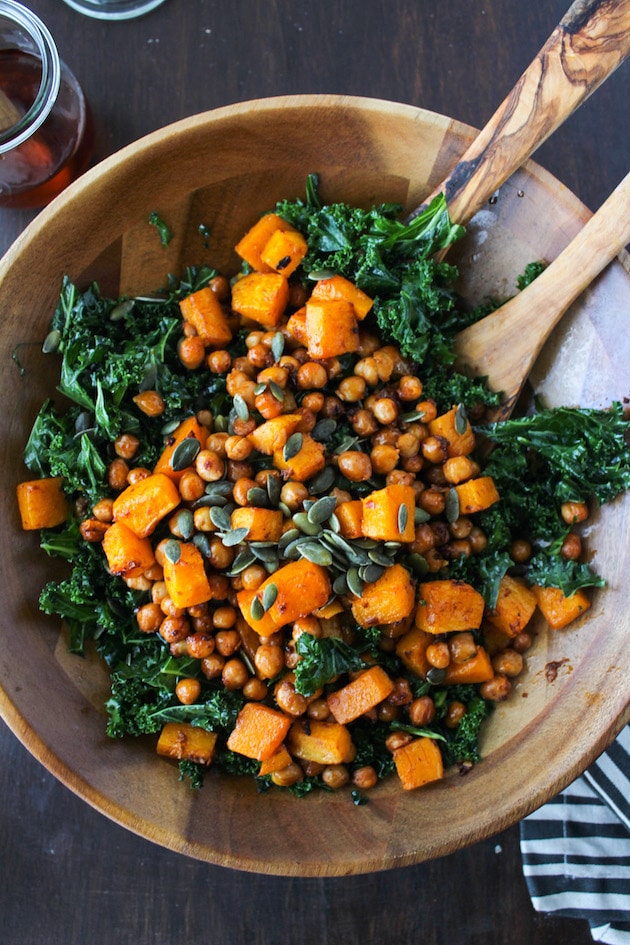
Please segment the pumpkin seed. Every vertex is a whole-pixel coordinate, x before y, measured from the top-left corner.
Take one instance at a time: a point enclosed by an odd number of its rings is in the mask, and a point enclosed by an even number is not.
[[[320,525],[312,523],[309,519],[307,512],[299,512],[294,514],[292,520],[295,526],[303,533],[310,536],[318,535],[321,530]]]
[[[192,536],[194,532],[194,524],[192,512],[188,509],[182,509],[177,513],[176,522],[176,526],[184,540],[189,540]]]
[[[172,419],[166,423],[161,427],[161,431],[162,436],[166,437],[173,433],[176,430],[180,423],[179,419]]]
[[[229,423],[227,417],[221,415],[217,415],[214,419],[214,431],[218,433],[222,433],[227,431]]]
[[[354,545],[359,548],[368,551],[377,547],[378,547],[378,541],[375,539],[363,538],[358,539],[354,539]]]
[[[322,524],[330,517],[337,505],[337,498],[334,496],[324,496],[313,503],[308,510],[307,515],[308,521],[317,525]]]
[[[430,514],[423,509],[416,507],[414,511],[414,525],[418,525],[423,524],[429,521],[431,517]]]
[[[82,434],[94,428],[94,423],[91,414],[87,411],[81,411],[77,417],[75,423],[75,434]]]
[[[177,564],[181,556],[181,543],[175,539],[168,539],[164,546],[164,557],[172,564]]]
[[[253,395],[258,396],[265,392],[267,388],[266,383],[258,383],[253,389]]]
[[[417,553],[413,553],[407,557],[406,562],[411,568],[414,574],[419,577],[424,577],[428,572],[428,564],[425,558],[421,555]]]
[[[422,422],[425,416],[425,411],[412,410],[399,416],[399,420],[406,423]]]
[[[263,611],[266,612],[272,607],[276,600],[278,595],[278,589],[276,583],[271,583],[266,585],[262,594],[262,603]]]
[[[299,453],[302,448],[303,442],[303,436],[301,432],[296,432],[289,437],[283,449],[283,457],[285,462],[287,462]]]
[[[282,332],[276,332],[271,341],[271,349],[275,359],[277,362],[281,357],[285,348],[285,339]]]
[[[408,523],[409,514],[407,506],[404,504],[399,505],[397,521],[399,534],[403,534],[404,533]]]
[[[250,488],[247,492],[247,500],[250,505],[255,507],[264,508],[268,507],[269,501],[267,490],[259,486],[255,486]]]
[[[348,586],[346,578],[346,574],[342,574],[337,577],[333,583],[333,590],[336,595],[341,596],[345,595],[348,591]]]
[[[42,351],[44,354],[53,353],[57,351],[61,342],[61,334],[59,330],[53,328],[47,335],[42,345]]]
[[[388,555],[392,556],[398,552],[402,546],[399,542],[388,541],[383,543],[382,550]]]
[[[313,270],[308,273],[308,279],[315,281],[319,281],[332,278],[335,274],[334,271],[326,269],[322,269],[318,270]]]
[[[360,579],[358,569],[354,567],[347,572],[346,579],[348,588],[352,594],[359,598],[363,596],[364,588],[363,581]]]
[[[367,552],[370,562],[383,567],[389,567],[392,563],[391,558],[379,549],[372,549]]]
[[[241,394],[236,393],[233,398],[233,406],[236,413],[237,417],[243,421],[249,420],[250,415],[249,408],[245,400]]]
[[[429,683],[433,685],[439,685],[443,683],[446,677],[446,670],[441,668],[431,667],[426,674],[426,678]]]
[[[212,506],[225,507],[228,502],[227,498],[220,495],[208,494],[193,502],[193,508],[212,507]]]
[[[445,514],[448,522],[452,524],[460,517],[460,507],[459,496],[455,488],[451,488],[446,496],[445,507]]]
[[[333,468],[327,465],[323,470],[314,476],[308,483],[309,491],[314,495],[320,495],[329,491],[329,489],[333,486],[335,478],[335,472]]]
[[[321,545],[314,542],[302,542],[299,546],[300,555],[313,563],[325,567],[329,567],[333,562],[333,557],[330,551]]]
[[[268,546],[261,543],[250,543],[249,547],[251,551],[257,559],[264,563],[270,563],[277,562],[278,556],[277,546]]]
[[[283,390],[277,383],[270,379],[269,384],[269,389],[271,393],[276,400],[281,403],[285,400],[285,394]]]
[[[226,572],[227,576],[231,577],[239,574],[256,561],[255,555],[247,548],[237,554],[229,571]]]
[[[268,499],[273,506],[277,506],[280,499],[282,484],[280,478],[274,475],[269,475],[266,480],[266,487]]]
[[[347,434],[342,440],[335,450],[335,454],[340,455],[344,452],[351,450],[356,446],[359,441],[360,437],[353,437]]]
[[[300,537],[300,531],[296,528],[292,528],[284,532],[277,544],[279,551],[283,551],[295,540]]]
[[[132,299],[128,299],[118,303],[110,310],[109,319],[112,322],[116,322],[123,319],[127,315],[128,315],[134,306],[136,300]]]
[[[458,435],[462,435],[466,433],[468,427],[468,423],[466,410],[464,404],[459,404],[456,409],[454,417],[454,422],[455,430]]]
[[[330,418],[326,418],[317,422],[311,432],[312,438],[320,442],[324,442],[330,438],[337,428],[337,422]]]
[[[205,492],[208,494],[215,494],[227,497],[231,497],[233,490],[233,483],[223,480],[218,480],[220,481],[209,482],[205,488]]]
[[[242,527],[230,531],[222,537],[221,541],[225,547],[232,547],[241,543],[246,537],[249,531],[248,527]]]
[[[296,560],[300,557],[299,550],[302,539],[302,537],[292,541],[284,548],[283,557],[290,560]]]
[[[182,471],[192,465],[200,450],[200,442],[194,437],[187,437],[178,444],[171,457],[171,466],[174,471]]]
[[[231,528],[231,518],[229,514],[225,509],[215,506],[210,509],[210,519],[212,523],[219,531],[228,532]]]
[[[142,381],[139,386],[139,391],[143,392],[154,388],[157,380],[157,365],[152,361],[147,367]]]
[[[264,615],[265,611],[262,603],[258,597],[254,597],[251,603],[250,609],[250,613],[253,620],[257,621],[261,620]]]
[[[210,538],[208,534],[203,532],[199,532],[192,536],[192,541],[204,557],[209,557],[211,549],[210,546]]]
[[[372,564],[359,569],[359,577],[366,583],[373,583],[379,580],[385,572],[385,568],[376,564]]]
[[[283,502],[278,502],[278,508],[283,514],[287,518],[291,518],[292,512],[290,508]]]
[[[341,530],[341,525],[337,516],[334,512],[329,519],[329,527],[334,533],[339,534]]]

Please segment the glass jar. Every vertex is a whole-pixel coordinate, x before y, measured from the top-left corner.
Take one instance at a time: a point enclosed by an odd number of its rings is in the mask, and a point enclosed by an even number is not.
[[[77,11],[93,18],[109,20],[124,20],[139,17],[151,11],[162,4],[165,0],[64,0],[68,5]]]
[[[23,5],[12,0],[0,0],[0,207],[21,208],[43,207],[86,169],[92,154],[93,136],[91,116],[83,93],[75,77],[60,59],[54,40],[43,22]]]

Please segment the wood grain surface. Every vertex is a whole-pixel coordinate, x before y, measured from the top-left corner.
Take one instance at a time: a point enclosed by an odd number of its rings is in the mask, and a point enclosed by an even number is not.
[[[521,873],[517,827],[444,859],[385,873],[339,879],[287,879],[244,874],[203,863],[166,851],[112,824],[61,785],[2,727],[0,733],[2,804],[0,840],[2,945],[170,943],[179,938],[219,945],[247,940],[255,945],[302,942],[335,943],[451,943],[461,945],[586,945],[591,939],[585,922],[534,915]],[[433,109],[479,127],[487,120],[565,10],[563,1],[537,5],[518,0],[448,1],[439,8],[414,0],[306,3],[301,0],[210,2],[206,0],[168,0],[159,10],[136,22],[109,24],[84,19],[58,0],[31,0],[30,5],[50,26],[64,58],[81,81],[92,104],[97,128],[97,158],[168,122],[205,109],[261,96],[300,92],[335,92],[387,98]],[[630,139],[627,118],[628,71],[623,67],[535,156],[594,209],[626,173]],[[5,251],[34,214],[2,211],[0,215],[0,253]]]

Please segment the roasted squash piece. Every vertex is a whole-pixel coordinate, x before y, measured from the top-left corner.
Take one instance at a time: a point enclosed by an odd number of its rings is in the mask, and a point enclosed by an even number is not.
[[[460,408],[454,407],[449,411],[437,417],[428,424],[430,435],[443,437],[448,442],[448,455],[451,457],[470,454],[475,447],[475,436],[471,425],[467,418]]]
[[[169,594],[175,606],[182,609],[196,606],[211,599],[212,593],[206,571],[203,557],[196,545],[191,542],[179,542],[179,558],[174,562],[166,555],[163,566],[165,583]]]
[[[391,484],[384,488],[373,492],[362,499],[362,533],[367,537],[383,541],[413,542],[415,537],[414,515],[415,511],[415,493],[411,485]]]
[[[495,674],[488,654],[484,647],[479,646],[475,655],[464,662],[459,663],[451,661],[445,669],[444,685],[467,684],[477,684],[491,679]]]
[[[140,538],[122,522],[115,522],[108,527],[103,537],[102,545],[111,573],[123,577],[135,577],[140,575],[155,563],[154,553],[149,538]]]
[[[357,351],[360,343],[358,325],[353,306],[349,301],[341,300],[310,300],[306,303],[304,329],[306,345],[310,357],[314,359],[325,359],[339,356]]]
[[[375,582],[366,584],[361,597],[353,597],[351,605],[353,617],[360,626],[366,627],[397,622],[412,613],[415,605],[415,592],[414,583],[408,571],[403,565],[397,563],[385,569],[380,578]]]
[[[195,416],[191,416],[183,421],[168,438],[164,449],[154,468],[153,473],[163,473],[177,483],[185,470],[181,469],[177,470],[173,469],[172,461],[173,455],[180,444],[188,438],[195,438],[199,444],[200,449],[204,449],[208,434],[208,432],[199,422]]]
[[[433,781],[441,779],[444,773],[442,757],[439,748],[433,739],[426,737],[421,737],[394,751],[393,756],[396,770],[404,790],[413,790]]]
[[[283,713],[261,703],[247,702],[238,714],[235,726],[227,741],[227,747],[234,752],[259,761],[264,761],[274,755],[283,743],[291,725],[291,719]]]
[[[481,476],[459,484],[454,487],[459,500],[459,509],[462,516],[468,515],[485,510],[498,501],[500,497],[492,477],[488,476]]]
[[[510,637],[514,637],[526,627],[533,615],[537,606],[536,595],[521,581],[506,574],[501,581],[497,601],[494,608],[486,611],[486,619],[490,624]]]
[[[290,435],[295,432],[302,419],[300,414],[293,413],[280,415],[262,423],[247,436],[256,450],[267,455],[272,455],[278,450],[282,450]]]
[[[336,722],[346,724],[356,719],[386,699],[394,689],[394,682],[380,666],[373,666],[363,672],[350,682],[339,689],[329,694],[327,700],[328,706]]]
[[[262,262],[271,270],[281,273],[288,278],[297,269],[308,250],[308,245],[302,234],[292,228],[276,229],[269,238],[260,255]]]
[[[429,644],[435,642],[434,635],[416,626],[406,632],[398,641],[396,647],[396,653],[407,669],[423,679],[431,667],[426,656],[426,651]]]
[[[123,522],[139,537],[147,537],[152,534],[159,522],[180,504],[181,496],[173,480],[163,473],[156,473],[129,486],[118,495],[113,503],[113,521]]]
[[[224,347],[232,341],[232,333],[220,301],[210,287],[206,286],[180,301],[179,305],[183,318],[193,326],[206,347]]]
[[[469,584],[458,580],[448,579],[422,583],[419,587],[419,601],[416,613],[416,627],[434,634],[440,634],[479,628],[483,617],[485,604],[483,596]]]
[[[591,602],[583,590],[579,589],[571,596],[567,596],[558,588],[534,586],[532,590],[536,598],[538,606],[551,629],[556,630],[563,628],[586,612],[591,607]]]
[[[231,514],[231,529],[248,528],[246,537],[248,541],[278,541],[282,534],[283,528],[283,513],[278,510],[249,506],[236,508]]]
[[[340,503],[335,509],[335,515],[339,523],[340,529],[340,533],[343,537],[352,539],[362,537],[363,533],[362,529],[363,511],[362,503],[360,499],[356,499]]]
[[[305,721],[297,720],[291,727],[287,741],[287,745],[291,754],[298,759],[326,765],[350,763],[356,755],[356,750],[347,727],[336,722],[311,720]]]
[[[326,466],[325,453],[325,448],[323,444],[315,440],[308,434],[303,434],[301,449],[295,454],[286,460],[282,448],[274,451],[274,466],[283,472],[285,478],[303,482],[309,479]]]
[[[17,487],[17,499],[23,530],[36,530],[55,527],[66,521],[69,509],[62,487],[62,477],[49,477],[20,483]]]
[[[289,290],[287,278],[283,275],[275,272],[265,273],[254,272],[244,276],[236,281],[232,289],[231,305],[233,310],[239,314],[267,328],[275,328],[279,324],[288,302],[289,296]]]
[[[162,729],[157,744],[157,753],[163,756],[172,758],[179,761],[185,760],[208,766],[212,763],[218,735],[187,723],[166,723]]]
[[[275,231],[291,229],[290,224],[275,213],[268,213],[261,217],[243,236],[235,246],[236,253],[254,269],[260,272],[271,272],[271,267],[262,260],[262,253]]]
[[[326,604],[331,595],[331,584],[327,569],[303,558],[284,566],[274,573],[255,591],[242,590],[237,593],[238,604],[244,618],[254,630],[262,636],[269,636],[280,627],[312,613],[316,609]],[[269,599],[272,585],[277,589],[272,603],[259,619],[252,615],[252,603],[255,597],[263,604]]]
[[[373,300],[349,280],[339,275],[335,275],[329,278],[318,280],[311,294],[311,300],[344,300],[350,302],[353,306],[355,317],[360,321],[366,317],[373,305]]]

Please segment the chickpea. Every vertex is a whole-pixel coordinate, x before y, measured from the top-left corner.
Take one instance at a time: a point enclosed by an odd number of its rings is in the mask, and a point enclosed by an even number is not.
[[[256,396],[255,407],[265,420],[273,419],[283,413],[284,407],[284,401],[277,398],[270,389],[266,389]]]
[[[369,790],[375,786],[378,780],[378,777],[375,769],[371,766],[363,766],[363,767],[356,768],[352,774],[352,782],[355,787],[360,790]]]
[[[271,679],[277,676],[284,668],[284,655],[282,647],[275,645],[261,643],[257,648],[254,655],[254,664],[257,672],[263,679]]]
[[[170,644],[182,641],[189,635],[190,629],[189,621],[183,616],[170,616],[164,618],[159,628],[159,633],[166,642]]]
[[[521,654],[527,652],[533,644],[533,640],[531,634],[524,630],[518,633],[511,641],[512,649]]]
[[[398,407],[395,401],[390,398],[385,397],[377,400],[372,411],[375,417],[380,424],[387,426],[393,424],[396,420],[398,416]]]
[[[427,551],[435,546],[435,536],[431,526],[427,523],[419,524],[415,529],[415,535],[413,543],[411,545],[411,551],[418,554],[424,555]]]
[[[345,415],[345,407],[342,401],[335,396],[331,395],[329,396],[325,396],[321,412],[322,416],[329,419],[339,419]]]
[[[127,484],[127,476],[129,472],[129,467],[124,459],[118,457],[109,464],[107,471],[108,484],[112,490],[119,492],[126,488]]]
[[[310,719],[321,721],[327,720],[330,716],[330,709],[326,700],[322,698],[318,698],[310,702],[307,709],[307,714]]]
[[[219,630],[228,630],[235,626],[237,616],[237,611],[232,605],[224,605],[216,609],[212,615],[212,623],[215,628]]]
[[[210,656],[215,650],[215,642],[213,634],[197,631],[185,638],[188,655],[194,658],[202,660]]]
[[[451,660],[456,663],[461,664],[475,657],[477,653],[477,646],[473,634],[468,631],[462,631],[452,634],[449,638],[448,644]]]
[[[237,630],[221,630],[216,633],[215,640],[216,651],[221,655],[227,658],[232,656],[241,648],[241,637]]]
[[[272,783],[279,787],[290,787],[302,781],[303,777],[303,773],[302,769],[296,762],[292,762],[283,769],[273,772],[270,776]]]
[[[423,424],[430,424],[437,416],[437,407],[434,401],[430,400],[426,400],[417,403],[414,408],[417,414],[421,414]]]
[[[403,677],[394,678],[394,688],[386,700],[393,705],[398,706],[404,706],[409,704],[412,702],[413,698],[409,682]]]
[[[141,412],[150,417],[161,416],[165,410],[165,404],[163,399],[157,391],[153,390],[148,390],[135,395],[132,399]]]
[[[448,458],[448,442],[444,437],[437,435],[431,435],[422,441],[421,448],[423,457],[429,462],[436,464],[443,464]]]
[[[306,712],[308,705],[307,699],[296,691],[292,678],[288,676],[277,684],[274,690],[274,698],[280,710],[293,717],[298,717],[302,715]]]
[[[391,471],[397,466],[399,458],[399,451],[395,446],[382,444],[374,446],[370,454],[370,458],[373,471],[378,474],[385,474]]]
[[[495,673],[504,675],[509,678],[517,677],[522,671],[524,663],[523,656],[513,648],[507,648],[501,652],[496,654],[492,659],[492,665]]]
[[[322,633],[321,623],[320,623],[319,619],[313,616],[308,616],[299,618],[292,624],[292,637],[295,641],[301,634],[306,633],[317,638],[321,637]]]
[[[193,704],[199,697],[201,690],[201,684],[196,678],[185,678],[178,681],[175,687],[175,695],[182,704],[187,705]]]
[[[206,363],[208,368],[212,373],[219,374],[226,374],[230,371],[231,365],[231,357],[228,351],[222,349],[210,353],[207,357]]]
[[[583,502],[564,502],[561,507],[561,515],[564,521],[568,524],[575,524],[585,521],[588,517],[589,512],[587,504]]]
[[[530,542],[524,539],[517,539],[512,542],[510,550],[510,555],[515,563],[524,563],[528,561],[532,553],[532,547]]]
[[[252,564],[243,570],[241,574],[241,578],[244,590],[256,591],[262,584],[268,576],[267,572],[263,565],[259,564]]]
[[[379,380],[378,366],[375,357],[369,357],[363,358],[356,363],[354,369],[354,374],[363,379],[367,385],[374,387],[378,384]]]
[[[204,494],[205,488],[205,483],[198,473],[193,470],[185,470],[181,475],[178,486],[179,492],[184,502],[195,502]]]
[[[205,347],[202,338],[196,334],[191,336],[181,338],[178,344],[178,356],[183,366],[190,370],[195,370],[203,364],[205,359]]]
[[[198,476],[205,482],[217,481],[223,477],[225,468],[223,459],[214,450],[208,449],[202,449],[197,455],[195,462],[195,469]]]
[[[409,733],[401,731],[394,731],[387,736],[385,742],[386,748],[393,753],[400,748],[404,747],[410,743],[413,740],[413,736]]]
[[[222,685],[228,690],[232,691],[242,689],[250,677],[247,668],[241,659],[237,658],[233,658],[227,660],[223,667],[221,678]]]
[[[422,456],[418,455],[404,459],[403,458],[402,467],[404,471],[417,475],[424,467],[424,460]]]
[[[113,500],[110,498],[104,498],[95,503],[92,510],[93,517],[99,521],[107,523],[111,522],[113,519]]]
[[[376,716],[378,721],[388,723],[395,721],[400,716],[400,710],[398,706],[392,704],[388,701],[384,701],[376,707]]]
[[[152,582],[161,581],[163,580],[163,568],[156,562],[144,571],[144,576]]]
[[[430,573],[436,573],[442,569],[447,563],[440,553],[436,548],[431,548],[425,552],[424,556],[428,569]]]
[[[226,600],[230,590],[230,579],[226,576],[222,574],[208,574],[208,582],[210,590],[210,600]]]
[[[164,615],[159,605],[153,602],[144,605],[137,610],[136,614],[136,618],[139,629],[144,633],[152,633],[157,632],[164,618]]]
[[[487,537],[483,531],[478,526],[474,526],[471,530],[469,535],[469,539],[473,553],[478,554],[484,550],[487,545]]]
[[[446,505],[446,499],[445,494],[437,489],[431,487],[424,490],[420,496],[418,502],[419,507],[432,516],[436,516],[440,515],[444,512]]]
[[[453,701],[448,705],[444,719],[444,723],[447,728],[453,729],[458,727],[466,712],[466,705],[458,701]]]
[[[226,450],[225,445],[229,436],[229,434],[225,432],[212,432],[208,437],[205,444],[206,449],[217,454],[221,460],[226,459]]]
[[[250,455],[253,449],[253,445],[247,437],[234,435],[229,437],[225,442],[226,457],[230,460],[241,461],[246,460]]]
[[[248,701],[261,701],[265,699],[268,693],[268,689],[265,683],[257,678],[253,676],[247,679],[242,689],[243,694]]]
[[[84,520],[79,527],[80,534],[84,541],[91,543],[96,543],[102,541],[104,535],[108,528],[108,523],[100,521],[94,518],[90,518]]]
[[[230,547],[226,547],[218,537],[210,538],[208,560],[210,565],[217,571],[222,571],[228,569],[231,565],[234,559],[236,553],[234,548]]]
[[[250,347],[247,354],[247,358],[255,368],[261,369],[270,366],[273,362],[273,354],[261,343]]]
[[[450,534],[454,539],[459,540],[467,538],[470,534],[473,527],[473,522],[467,517],[461,516],[453,522],[449,524],[448,529]]]
[[[163,600],[169,596],[167,591],[165,582],[162,579],[154,583],[151,589],[151,594],[152,602],[157,603],[159,606]]]
[[[371,411],[364,409],[357,409],[350,417],[350,421],[353,431],[358,435],[364,437],[373,435],[378,429],[378,423]]]
[[[480,684],[479,691],[481,696],[486,699],[497,702],[504,701],[508,698],[511,690],[511,684],[506,675],[496,673],[491,679]]]
[[[195,531],[204,532],[212,532],[217,530],[211,518],[211,511],[209,507],[202,506],[196,509],[193,513],[193,522]]]
[[[395,484],[412,486],[416,477],[413,474],[400,469],[395,469],[386,475],[386,484],[389,485]]]
[[[344,378],[337,387],[337,396],[343,401],[349,403],[354,403],[359,401],[364,397],[366,390],[366,383],[364,379],[356,375]]]
[[[445,480],[449,483],[454,484],[460,483],[470,478],[472,474],[473,464],[471,460],[465,456],[457,456],[447,458],[443,465],[443,472]]]
[[[416,377],[412,375],[404,375],[399,379],[398,386],[398,395],[401,400],[406,401],[415,401],[421,396],[423,388],[422,382]]]
[[[308,498],[309,494],[308,490],[304,484],[300,482],[290,480],[282,486],[280,494],[280,500],[289,508],[291,512],[295,512],[302,508],[304,500]]]
[[[399,452],[400,456],[404,459],[408,459],[417,455],[420,448],[419,440],[411,433],[407,432],[399,435],[395,445]]]
[[[572,532],[567,535],[562,544],[561,549],[561,555],[568,560],[577,560],[581,557],[582,551],[582,544],[580,536],[576,532]]]
[[[207,635],[209,636],[213,634],[214,630],[211,617],[207,612],[205,615],[195,616],[191,617],[191,624],[194,632]]]
[[[342,453],[338,456],[338,468],[347,479],[354,482],[360,482],[368,480],[372,475],[372,464],[369,456],[357,450],[349,450]]]
[[[243,507],[249,505],[248,494],[249,490],[256,487],[257,483],[254,479],[247,477],[242,477],[234,481],[232,495],[233,499],[236,504]]]
[[[408,708],[409,719],[412,725],[419,727],[430,724],[435,719],[436,709],[433,699],[428,694],[415,699]]]
[[[448,644],[444,641],[428,644],[426,651],[426,658],[430,665],[438,669],[445,669],[450,663],[451,658]]]
[[[328,376],[325,368],[322,364],[312,361],[308,361],[301,365],[297,372],[297,385],[301,390],[316,389],[321,389],[325,387],[328,381]]]
[[[345,786],[350,781],[350,775],[347,766],[342,764],[327,765],[321,773],[322,780],[326,786],[332,790],[337,790]]]
[[[310,411],[315,415],[316,415],[322,410],[325,399],[323,394],[319,391],[313,391],[304,395],[302,399],[302,406]]]
[[[226,476],[228,480],[234,483],[241,478],[252,478],[254,471],[252,465],[246,462],[228,460],[227,463]]]
[[[214,653],[209,656],[202,659],[201,666],[202,672],[206,678],[210,680],[215,679],[221,676],[223,668],[225,664],[225,658],[218,653]]]

